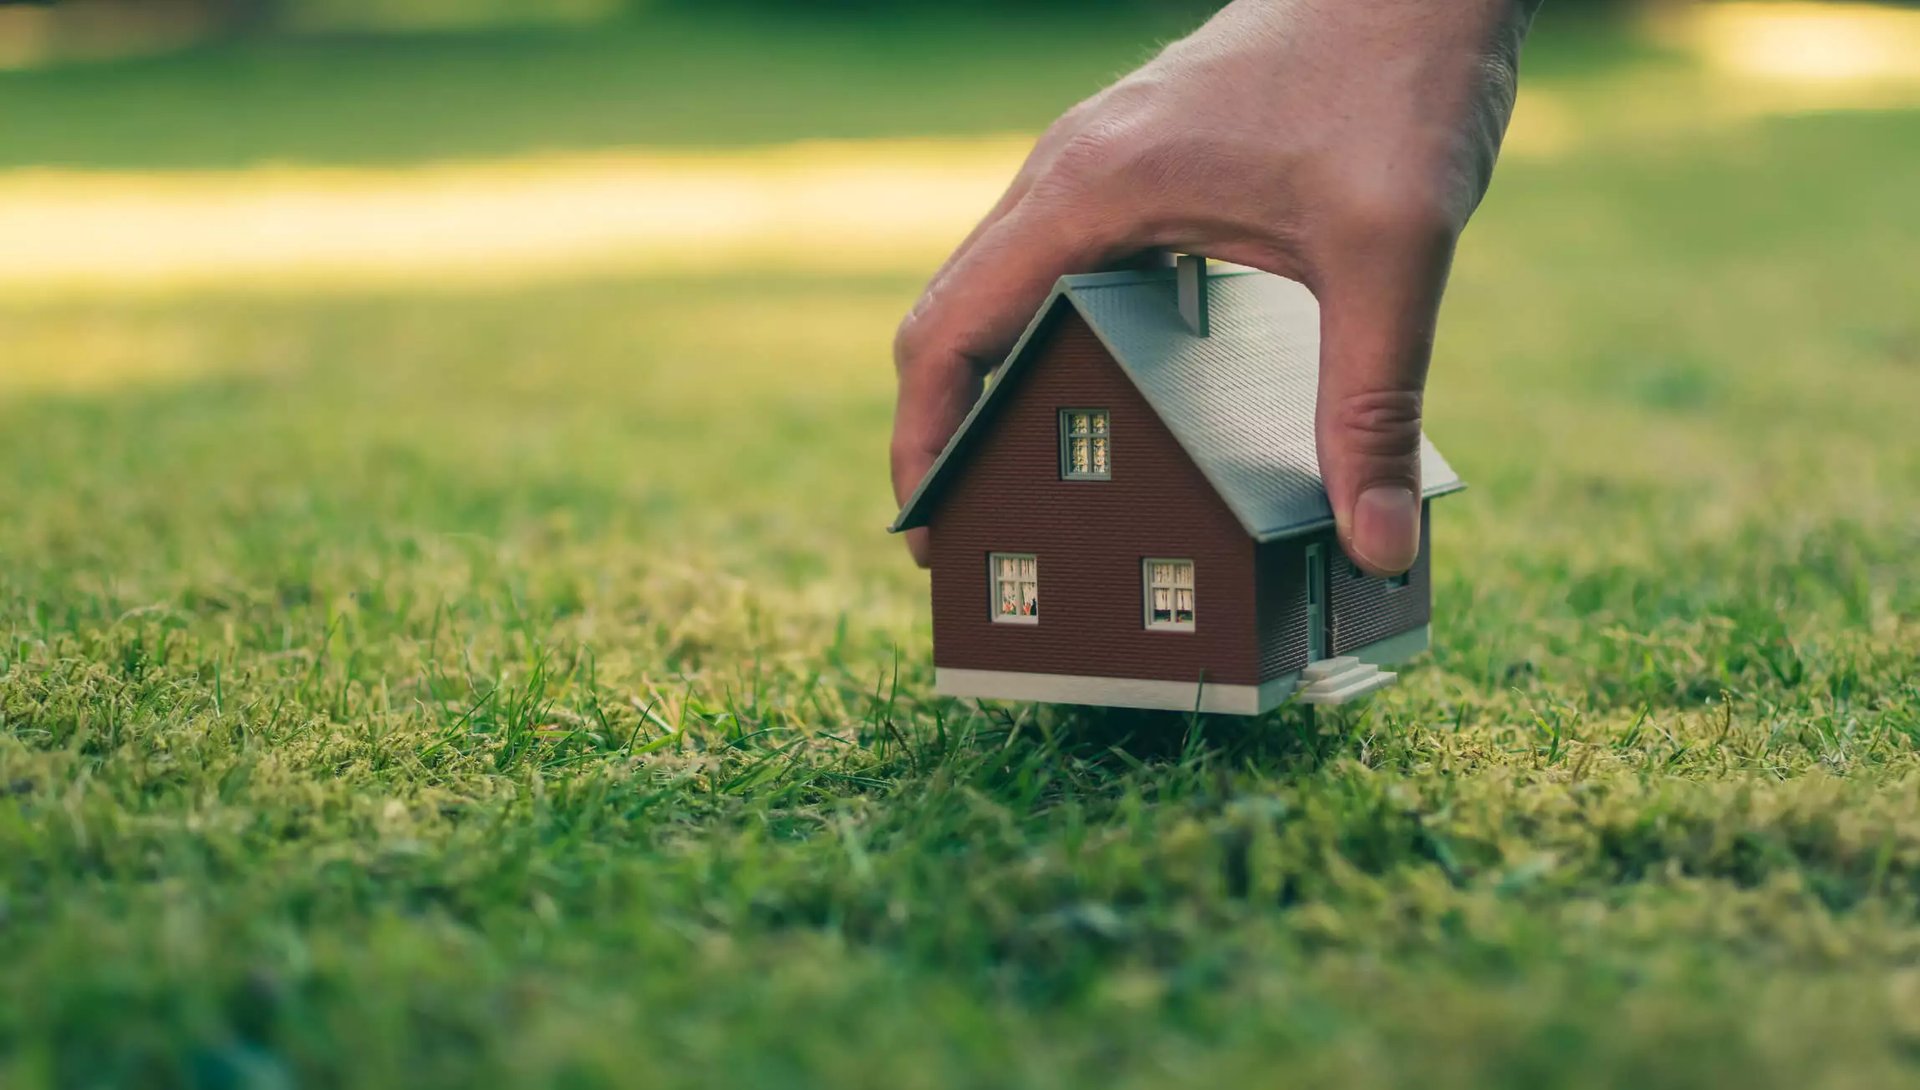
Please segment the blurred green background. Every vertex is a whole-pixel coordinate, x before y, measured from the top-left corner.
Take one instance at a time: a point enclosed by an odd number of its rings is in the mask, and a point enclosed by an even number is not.
[[[97,2],[0,10],[0,1086],[948,1086],[1891,1087],[1920,1079],[1920,293],[1920,11],[1866,4],[1547,5],[1525,57],[1522,96],[1495,185],[1462,244],[1436,346],[1427,428],[1473,487],[1437,513],[1434,652],[1373,701],[1321,717],[1201,722],[934,698],[924,581],[884,526],[893,325],[1052,117],[1205,15],[1183,4],[676,5],[326,2],[220,6]]]

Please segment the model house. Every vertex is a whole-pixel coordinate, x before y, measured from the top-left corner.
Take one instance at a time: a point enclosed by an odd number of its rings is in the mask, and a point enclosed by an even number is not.
[[[1182,257],[1175,268],[1064,277],[891,527],[930,529],[936,688],[949,695],[1258,715],[1289,698],[1333,704],[1373,691],[1394,679],[1383,669],[1427,648],[1430,612],[1428,516],[1418,562],[1397,579],[1368,577],[1346,560],[1317,467],[1314,424],[1319,331],[1318,305],[1305,287],[1283,278]],[[1424,438],[1421,468],[1427,516],[1433,499],[1464,485]]]

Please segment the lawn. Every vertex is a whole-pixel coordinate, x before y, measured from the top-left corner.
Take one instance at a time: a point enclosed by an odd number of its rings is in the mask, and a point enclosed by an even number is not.
[[[392,164],[630,145],[718,148],[811,138],[919,137],[1033,131],[1194,24],[1199,3],[1157,0],[1166,10],[1100,17],[994,12],[823,20],[762,14],[748,19],[660,17],[582,29],[328,40],[259,40],[123,62],[0,73],[0,165],[183,169],[271,163],[326,165]],[[1618,29],[1575,15],[1566,34],[1542,36],[1528,59],[1531,67],[1576,76],[1623,57],[1658,55]]]
[[[887,340],[915,279],[751,275],[551,282],[509,291],[222,292],[0,300],[0,1086],[961,1086],[1880,1087],[1920,1079],[1920,341],[1913,254],[1920,253],[1920,111],[1776,119],[1509,162],[1461,251],[1436,358],[1428,430],[1473,487],[1437,512],[1435,650],[1381,697],[1334,714],[1203,721],[941,700],[931,695],[925,579],[886,535]],[[1581,111],[1605,112],[1601,77],[1579,64],[1548,84]],[[125,88],[179,60],[33,76]],[[109,140],[46,128],[76,162],[115,166]],[[149,166],[230,162],[215,144]]]
[[[81,65],[0,74],[0,165],[45,164],[121,167],[201,167],[265,161],[326,164],[396,162],[633,144],[713,147],[817,137],[915,136],[1032,130],[1115,75],[1137,64],[1194,18],[1080,20],[1004,13],[996,17],[924,17],[907,22],[819,21],[768,16],[733,22],[660,17],[608,27],[339,40],[263,40],[108,65]]]

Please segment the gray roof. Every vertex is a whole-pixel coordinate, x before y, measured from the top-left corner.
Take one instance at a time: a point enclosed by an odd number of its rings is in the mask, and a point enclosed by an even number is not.
[[[1319,344],[1319,307],[1308,289],[1294,281],[1256,271],[1216,266],[1209,278],[1210,337],[1195,336],[1178,313],[1172,268],[1063,277],[891,527],[894,532],[926,524],[937,483],[1015,372],[1034,354],[1025,351],[1046,317],[1059,305],[1075,307],[1250,535],[1263,543],[1331,526],[1332,513],[1318,469],[1314,426]],[[1422,494],[1429,498],[1462,489],[1465,485],[1424,435],[1421,441]]]

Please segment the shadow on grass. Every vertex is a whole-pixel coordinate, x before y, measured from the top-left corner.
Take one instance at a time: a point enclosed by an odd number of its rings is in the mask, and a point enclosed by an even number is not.
[[[948,751],[941,763],[1001,801],[1026,810],[1075,800],[1088,801],[1137,790],[1163,800],[1200,794],[1233,794],[1228,780],[1240,772],[1281,780],[1311,775],[1335,760],[1362,750],[1368,717],[1365,712],[1318,715],[1304,706],[1288,706],[1257,718],[1081,706],[1024,705],[1015,707],[982,706],[983,722],[964,746]]]
[[[1115,759],[1146,765],[1215,760],[1279,767],[1318,762],[1331,740],[1320,733],[1329,721],[1317,723],[1311,708],[1290,706],[1259,717],[1187,713],[1136,709],[1069,706],[1057,710],[1054,730],[1067,746],[1111,754]]]

